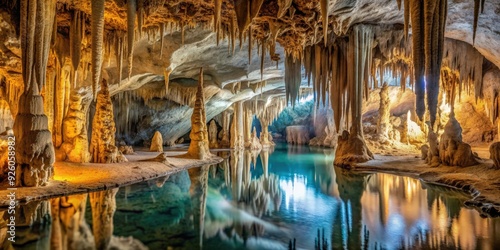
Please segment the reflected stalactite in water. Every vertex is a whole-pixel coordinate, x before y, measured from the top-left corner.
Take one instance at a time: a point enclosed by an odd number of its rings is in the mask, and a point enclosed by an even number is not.
[[[66,197],[55,198],[51,200],[52,229],[51,234],[51,249],[92,249],[94,246],[94,239],[91,230],[85,220],[85,209],[86,207],[88,194],[83,194],[79,195],[74,195]]]
[[[12,236],[7,231],[7,227],[3,227],[1,232],[7,233],[3,242],[2,243],[2,249],[50,249],[51,220],[50,211],[50,201],[34,201],[25,205],[15,208],[15,242],[8,241],[7,238]],[[4,210],[3,219],[6,223],[11,215]]]
[[[333,230],[334,238],[331,246],[335,248],[339,247],[339,241],[335,241],[335,234],[340,235],[342,239],[343,248],[352,249],[361,249],[362,217],[362,213],[361,198],[365,189],[366,183],[366,174],[355,173],[336,167],[334,167],[336,178],[336,182],[338,186],[339,196],[342,201],[341,206],[337,206],[342,210],[336,213],[339,215],[342,222],[346,222],[347,230],[341,227],[337,227]]]
[[[206,206],[207,196],[208,178],[208,174],[210,166],[201,166],[203,167],[189,169],[189,175],[191,182],[190,191],[192,208],[193,218],[195,233],[199,240],[199,247],[202,248],[203,244],[205,217]]]
[[[266,176],[266,178],[269,174],[269,150],[267,149],[265,149],[260,152],[260,158],[264,176]]]
[[[332,169],[334,156],[330,154],[331,150],[327,150],[319,149],[323,154],[324,157],[314,157],[314,168],[315,166],[314,179],[315,183],[319,186],[322,192],[328,195],[337,197],[339,196],[338,191],[337,183],[335,181],[335,172],[333,167]]]
[[[231,183],[232,198],[235,200],[239,200],[241,197],[241,193],[243,173],[243,151],[232,151],[231,154],[230,161]]]
[[[113,218],[116,208],[116,193],[118,192],[118,188],[113,189],[95,192],[89,194],[90,198],[90,202],[92,210],[92,224],[93,232],[95,243],[96,249],[106,249],[109,247],[111,239],[113,235],[113,230],[114,226],[113,222]]]

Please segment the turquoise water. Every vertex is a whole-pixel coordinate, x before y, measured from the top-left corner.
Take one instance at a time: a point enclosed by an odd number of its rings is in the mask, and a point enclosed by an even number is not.
[[[116,249],[139,249],[144,246],[153,249],[289,249],[290,242],[295,242],[296,249],[314,249],[320,245],[319,249],[497,249],[500,244],[500,219],[482,219],[477,211],[463,207],[463,203],[468,197],[462,193],[440,187],[426,185],[416,179],[386,174],[357,174],[332,167],[333,152],[327,149],[279,145],[273,151],[249,152],[218,152],[227,159],[222,164],[184,171],[169,177],[137,184],[98,194],[108,194],[110,198],[98,204],[102,210],[116,205],[114,212],[108,217],[99,212],[101,226],[97,238],[94,232],[90,200],[97,200],[95,194],[88,198],[84,195],[38,203],[36,209],[25,207],[24,212],[37,211],[36,215],[29,217],[32,225],[23,227],[25,240],[16,245],[14,249],[55,249],[55,242],[63,242],[63,249],[73,246],[93,245],[96,241],[101,242],[101,238],[110,239],[110,245],[117,246],[118,237],[126,237]]]

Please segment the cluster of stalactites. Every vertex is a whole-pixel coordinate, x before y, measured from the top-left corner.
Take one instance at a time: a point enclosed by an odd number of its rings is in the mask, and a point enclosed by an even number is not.
[[[444,35],[447,12],[447,0],[426,1],[412,0],[404,0],[404,13],[405,27],[406,35],[408,32],[408,26],[411,20],[412,28],[412,37],[413,59],[416,100],[416,112],[421,121],[423,120],[426,109],[425,100],[427,96],[427,106],[430,116],[431,127],[435,124],[437,110],[439,87],[440,72],[444,45]]]
[[[281,97],[270,97],[270,101],[263,102],[261,101],[255,102],[255,103],[254,107],[250,109],[256,112],[252,112],[255,114],[259,120],[264,120],[266,121],[270,124],[278,118],[279,114],[283,111],[286,106],[287,103],[285,98]]]
[[[482,70],[484,57],[473,47],[467,43],[455,40],[447,39],[445,42],[441,72],[441,78],[442,85],[447,94],[450,103],[453,108],[453,101],[456,93],[460,99],[462,91],[466,91],[467,94],[471,94],[473,90],[476,99],[483,98],[482,83],[482,78],[483,74]]]
[[[408,84],[413,90],[414,86],[413,67],[411,45],[404,36],[404,31],[396,29],[397,30],[392,29],[388,30],[380,30],[376,32],[377,34],[374,43],[373,60],[371,66],[371,77],[372,77],[370,85],[372,89],[381,87],[386,82],[385,75],[390,74],[395,79],[399,79],[399,84],[403,91],[405,91]]]

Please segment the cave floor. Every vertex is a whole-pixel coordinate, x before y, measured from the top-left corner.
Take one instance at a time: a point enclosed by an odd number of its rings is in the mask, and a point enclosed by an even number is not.
[[[221,162],[222,158],[215,156],[206,160],[200,160],[180,158],[174,157],[184,154],[186,151],[166,151],[168,164],[151,160],[160,153],[158,152],[136,151],[134,155],[125,155],[130,162],[106,164],[85,163],[56,162],[54,165],[54,179],[47,186],[39,187],[24,187],[15,189],[15,196],[17,201],[22,204],[35,200],[46,199],[74,194],[83,193],[119,187],[124,186],[159,177],[170,175],[183,170]],[[14,191],[4,189],[8,186],[2,186],[0,192],[0,207],[7,207],[9,204],[9,199],[7,195]]]
[[[498,214],[500,210],[500,170],[494,168],[492,160],[489,159],[489,152],[487,146],[478,146],[471,149],[482,158],[480,165],[465,167],[459,167],[445,166],[431,167],[424,162],[418,155],[402,156],[375,155],[375,159],[365,163],[358,164],[352,168],[355,171],[368,172],[383,172],[409,176],[420,179],[425,182],[453,187],[470,194],[472,198],[469,203],[481,212],[486,215]],[[490,208],[496,208],[491,211]]]

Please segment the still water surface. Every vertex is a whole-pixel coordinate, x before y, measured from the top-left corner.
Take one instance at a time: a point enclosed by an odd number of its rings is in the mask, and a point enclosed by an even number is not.
[[[387,174],[357,174],[332,167],[333,155],[332,150],[300,146],[278,145],[274,150],[257,152],[218,152],[227,159],[219,165],[193,169],[170,176],[113,190],[46,201],[19,209],[26,218],[18,231],[18,242],[13,246],[4,239],[3,249],[56,249],[59,245],[63,249],[92,249],[96,243],[101,247],[108,245],[120,249],[139,249],[144,246],[153,249],[288,249],[290,242],[295,242],[296,249],[500,249],[500,219],[482,219],[478,212],[461,206],[468,197],[460,192],[425,184],[416,179]],[[5,234],[6,228],[1,228],[0,237]],[[92,209],[95,217],[92,221]]]

